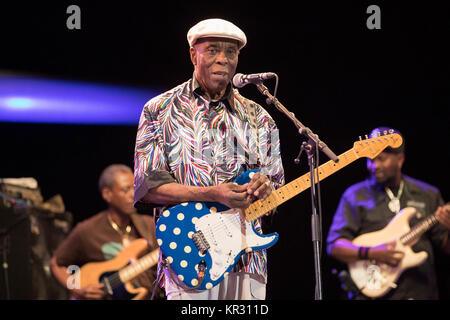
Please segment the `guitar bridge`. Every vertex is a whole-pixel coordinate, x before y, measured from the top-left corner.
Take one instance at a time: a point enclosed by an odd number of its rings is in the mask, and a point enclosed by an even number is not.
[[[201,253],[202,254],[206,254],[207,250],[211,247],[210,246],[205,237],[201,231],[197,231],[192,237],[192,238],[196,246]]]

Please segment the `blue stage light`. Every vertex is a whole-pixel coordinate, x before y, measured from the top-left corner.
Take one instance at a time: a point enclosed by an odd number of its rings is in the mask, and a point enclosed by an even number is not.
[[[42,78],[30,78],[19,76],[0,76],[0,121],[11,122],[56,123],[79,124],[122,125],[137,125],[144,104],[150,99],[158,94],[155,90],[139,89],[131,87],[48,79]]]
[[[27,109],[31,107],[32,107],[33,103],[32,99],[25,98],[19,97],[13,97],[4,99],[4,104],[7,108],[8,107],[16,109]],[[2,103],[0,99],[0,101],[0,106]]]

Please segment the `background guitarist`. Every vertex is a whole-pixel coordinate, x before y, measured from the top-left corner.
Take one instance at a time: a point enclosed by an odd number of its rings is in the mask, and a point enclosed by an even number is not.
[[[370,174],[369,178],[348,188],[344,193],[341,199],[330,228],[327,240],[328,245],[327,250],[329,254],[340,261],[347,263],[366,258],[396,266],[403,257],[403,252],[394,250],[395,242],[387,243],[362,250],[351,242],[357,236],[382,229],[386,226],[399,210],[406,207],[414,207],[423,215],[410,221],[411,226],[420,220],[435,213],[440,224],[437,224],[424,234],[416,244],[412,246],[413,252],[424,251],[428,252],[428,258],[424,263],[404,271],[397,282],[397,288],[389,291],[382,299],[439,299],[433,249],[443,249],[445,253],[450,253],[450,243],[449,239],[450,225],[450,205],[443,206],[444,202],[438,189],[430,185],[402,174],[402,167],[405,157],[404,139],[401,147],[394,149],[388,148],[373,160],[367,159],[367,167]],[[372,134],[391,129],[384,127],[373,129]],[[361,294],[355,298],[359,299],[368,299]]]
[[[135,161],[135,205],[149,204],[159,207],[168,206],[190,201],[217,201],[231,208],[247,208],[253,198],[262,199],[270,195],[272,188],[277,188],[284,183],[284,173],[279,152],[279,141],[277,128],[272,118],[262,107],[240,95],[231,82],[235,73],[240,52],[247,42],[244,32],[232,23],[221,19],[208,19],[200,22],[190,29],[187,36],[191,61],[194,67],[193,77],[182,84],[150,100],[143,108],[136,140]],[[230,275],[210,290],[196,290],[187,288],[172,271],[170,266],[164,267],[164,285],[168,299],[264,299],[267,276],[266,250],[256,250],[242,255]],[[248,184],[241,186],[230,183],[231,179],[249,169],[261,169]],[[256,118],[260,136],[254,136],[250,120]],[[256,230],[261,230],[260,218],[254,222]]]
[[[149,242],[149,251],[157,248],[155,233],[155,226],[152,216],[137,214],[133,205],[134,179],[132,170],[127,166],[120,164],[113,164],[104,169],[99,180],[99,189],[103,198],[108,205],[107,209],[79,223],[57,249],[51,261],[51,270],[58,281],[67,289],[67,278],[71,275],[66,272],[68,265],[76,265],[80,267],[89,262],[100,262],[114,258],[118,253],[132,241],[138,238],[146,238]],[[102,299],[105,295],[102,283],[68,291],[77,299]],[[151,295],[156,274],[156,266],[146,271],[136,278],[133,284],[139,287],[144,286],[148,291],[148,295]],[[154,297],[161,297],[159,291]]]

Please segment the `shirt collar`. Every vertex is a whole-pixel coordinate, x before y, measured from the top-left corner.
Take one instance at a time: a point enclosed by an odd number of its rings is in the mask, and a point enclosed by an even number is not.
[[[195,77],[195,74],[193,74],[191,85],[191,90],[192,94],[196,93],[209,101],[213,104],[218,104],[218,102],[223,101],[227,107],[228,107],[232,110],[234,110],[234,95],[232,86],[230,82],[227,86],[224,97],[222,99],[218,100],[211,100],[206,92],[205,93],[198,81]]]
[[[375,179],[374,178],[369,176],[366,180],[370,188],[374,194],[378,202],[382,200],[386,197],[386,193],[383,186],[381,184],[377,183]],[[404,182],[404,194],[410,193],[414,194],[419,193],[421,192],[421,188],[414,183],[412,182],[410,177],[404,174],[402,174],[402,179]]]

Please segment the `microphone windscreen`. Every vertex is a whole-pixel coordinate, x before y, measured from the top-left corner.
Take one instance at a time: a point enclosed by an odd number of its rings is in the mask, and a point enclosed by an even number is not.
[[[244,86],[245,85],[241,79],[242,79],[243,74],[242,73],[238,73],[234,75],[232,82],[235,87],[240,88]]]

